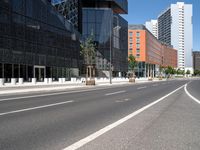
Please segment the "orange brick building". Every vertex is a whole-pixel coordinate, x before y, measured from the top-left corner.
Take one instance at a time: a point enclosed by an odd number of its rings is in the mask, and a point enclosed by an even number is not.
[[[174,49],[161,43],[150,31],[148,31],[144,25],[129,25],[128,38],[128,55],[132,54],[133,55],[135,56],[137,61],[139,62],[138,65],[137,69],[135,70],[136,74],[136,76],[145,77],[154,77],[158,75],[159,73],[159,67],[162,66],[164,67],[171,66],[175,68],[177,67],[177,50]]]

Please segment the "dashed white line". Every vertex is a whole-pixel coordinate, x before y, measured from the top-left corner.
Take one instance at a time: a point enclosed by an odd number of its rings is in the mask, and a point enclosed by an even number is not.
[[[29,108],[23,109],[12,111],[1,113],[0,112],[0,116],[11,114],[22,112],[33,110],[44,108],[55,106],[61,105],[74,102],[75,101],[71,100],[69,101],[68,101],[57,103],[45,105],[36,107]]]
[[[127,91],[116,91],[118,92],[108,93],[104,95],[106,96],[115,95],[116,94],[125,93]]]
[[[107,132],[123,123],[137,115],[141,113],[147,109],[158,103],[174,93],[184,87],[184,85],[180,87],[170,93],[155,101],[134,112],[123,118],[105,127],[90,135],[71,145],[63,149],[64,150],[75,150],[94,140],[98,137],[102,135]]]
[[[147,88],[147,86],[143,86],[145,87],[141,87],[137,88],[138,90]]]
[[[200,100],[199,100],[193,96],[188,92],[187,87],[188,84],[186,84],[184,88],[185,91],[188,96],[199,104],[200,104]]]
[[[114,102],[121,103],[126,102],[130,100],[131,99],[126,99],[122,100],[118,100]]]

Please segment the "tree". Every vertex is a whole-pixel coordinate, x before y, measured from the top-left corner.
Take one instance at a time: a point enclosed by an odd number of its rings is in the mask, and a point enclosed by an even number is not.
[[[81,46],[81,50],[80,52],[81,56],[83,56],[84,63],[86,67],[86,85],[93,85],[95,84],[95,80],[90,79],[95,76],[95,66],[94,68],[95,62],[96,52],[96,48],[93,38],[92,34],[91,36],[87,38],[84,42],[82,42],[80,46]],[[88,82],[88,76],[90,80]]]
[[[200,75],[200,70],[195,70],[194,73],[195,76]]]
[[[164,67],[163,66],[159,66],[159,68],[160,77],[159,77],[161,81],[162,79],[162,75]]]
[[[190,71],[190,70],[187,70],[186,73],[188,77],[191,72]]]
[[[128,62],[129,68],[131,71],[131,76],[129,81],[131,82],[135,82],[135,67],[137,66],[137,62],[135,57],[131,54],[130,56],[129,54],[129,58]]]
[[[176,70],[170,66],[168,66],[165,70],[165,74],[169,76],[174,75],[176,72]]]

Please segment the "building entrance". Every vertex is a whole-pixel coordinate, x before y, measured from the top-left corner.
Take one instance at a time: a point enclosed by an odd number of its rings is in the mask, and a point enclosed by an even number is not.
[[[37,80],[38,81],[42,82],[43,80],[44,82],[44,78],[46,77],[46,67],[44,66],[34,66],[34,76]]]

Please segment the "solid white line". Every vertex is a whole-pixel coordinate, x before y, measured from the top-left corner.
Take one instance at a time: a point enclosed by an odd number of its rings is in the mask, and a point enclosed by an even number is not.
[[[12,111],[1,113],[0,112],[0,116],[11,114],[16,113],[28,111],[33,110],[44,108],[55,106],[61,105],[74,102],[73,100],[69,101],[68,101],[57,103],[46,105],[35,107],[23,109]]]
[[[143,86],[145,87],[141,87],[137,88],[138,90],[147,88],[147,86]]]
[[[185,91],[188,96],[199,104],[200,104],[200,100],[199,100],[190,94],[187,89],[187,83],[184,88]]]
[[[125,91],[116,91],[118,92],[108,93],[104,95],[106,96],[108,96],[121,93],[127,92]]]
[[[60,92],[55,93],[43,94],[36,95],[26,96],[18,97],[10,98],[0,99],[0,102],[7,101],[16,100],[20,99],[35,98],[40,97],[53,96],[67,94],[72,93],[87,92],[101,90],[107,89],[111,89],[113,87],[109,87],[107,88],[102,88],[90,89],[84,90],[74,91]],[[117,86],[120,87],[122,86]]]
[[[171,95],[177,91],[184,87],[184,85],[180,87],[166,95],[159,99],[151,103],[136,111],[121,119],[107,126],[92,134],[71,145],[63,149],[64,150],[75,150],[94,140],[95,139],[100,136],[107,132],[123,123],[137,115],[149,108],[163,100],[167,97]]]

